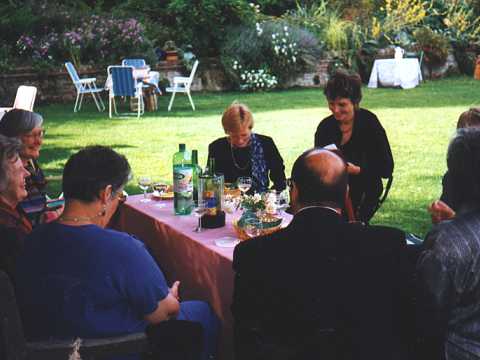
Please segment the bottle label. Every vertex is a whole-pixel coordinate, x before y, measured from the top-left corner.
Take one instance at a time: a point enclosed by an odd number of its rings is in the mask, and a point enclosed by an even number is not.
[[[180,193],[191,192],[193,191],[193,169],[190,167],[186,168],[174,168],[174,174],[173,172],[174,182],[174,192]]]
[[[206,214],[209,215],[215,216],[217,213],[217,200],[215,196],[215,192],[213,191],[204,191],[203,196],[204,202],[205,200],[205,204],[206,210],[207,208]]]

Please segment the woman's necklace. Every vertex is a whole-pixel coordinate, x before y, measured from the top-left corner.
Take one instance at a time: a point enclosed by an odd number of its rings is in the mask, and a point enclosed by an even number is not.
[[[92,217],[70,217],[60,216],[58,219],[58,221],[67,222],[72,222],[76,223],[83,222],[92,222],[93,219],[97,217],[98,216]]]
[[[237,162],[235,158],[233,147],[230,143],[231,154],[232,160],[234,165],[237,169],[242,171],[246,170],[249,166],[250,165],[250,161],[247,161],[246,165],[243,167],[240,166]]]

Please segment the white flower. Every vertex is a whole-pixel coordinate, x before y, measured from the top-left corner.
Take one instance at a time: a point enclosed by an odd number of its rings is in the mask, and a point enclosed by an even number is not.
[[[288,30],[288,26],[284,26],[284,31],[287,32]]]
[[[286,43],[287,42],[286,38],[282,38],[283,43]]]
[[[274,39],[276,38],[276,34],[273,34],[271,35],[273,40]]]
[[[287,32],[285,32],[285,36],[287,36],[288,38],[289,34],[288,32]]]
[[[292,60],[295,64],[296,60],[296,57],[294,56],[292,56]]]
[[[261,201],[261,195],[257,193],[256,192],[253,196],[253,200],[255,203],[259,203],[257,202]]]
[[[245,80],[245,74],[242,73],[241,75],[241,79],[244,80]]]

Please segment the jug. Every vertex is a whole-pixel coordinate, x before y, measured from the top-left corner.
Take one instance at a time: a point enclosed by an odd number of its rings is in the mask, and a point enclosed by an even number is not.
[[[395,47],[395,53],[394,57],[396,60],[401,59],[403,58],[404,54],[404,49],[403,49],[400,47]]]

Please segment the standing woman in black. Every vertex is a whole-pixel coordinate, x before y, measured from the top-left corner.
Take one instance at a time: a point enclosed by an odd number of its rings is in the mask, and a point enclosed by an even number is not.
[[[258,192],[259,193],[267,191],[270,187],[270,180],[272,181],[274,189],[278,191],[284,190],[286,186],[286,182],[284,170],[285,169],[283,160],[272,138],[264,135],[257,134],[252,131],[254,123],[252,113],[246,105],[240,103],[234,102],[224,112],[222,118],[222,125],[227,136],[217,139],[209,145],[208,157],[215,159],[215,169],[217,173],[223,173],[226,183],[235,183],[238,177],[247,176],[252,178],[252,186],[248,193]]]
[[[322,147],[334,143],[343,154],[348,164],[350,196],[357,219],[366,222],[370,220],[376,211],[383,189],[382,178],[387,178],[392,176],[394,164],[390,146],[385,131],[375,114],[359,106],[362,97],[361,90],[361,79],[356,75],[352,75],[339,71],[330,78],[324,91],[330,110],[332,114],[320,122],[315,135],[315,147]]]

